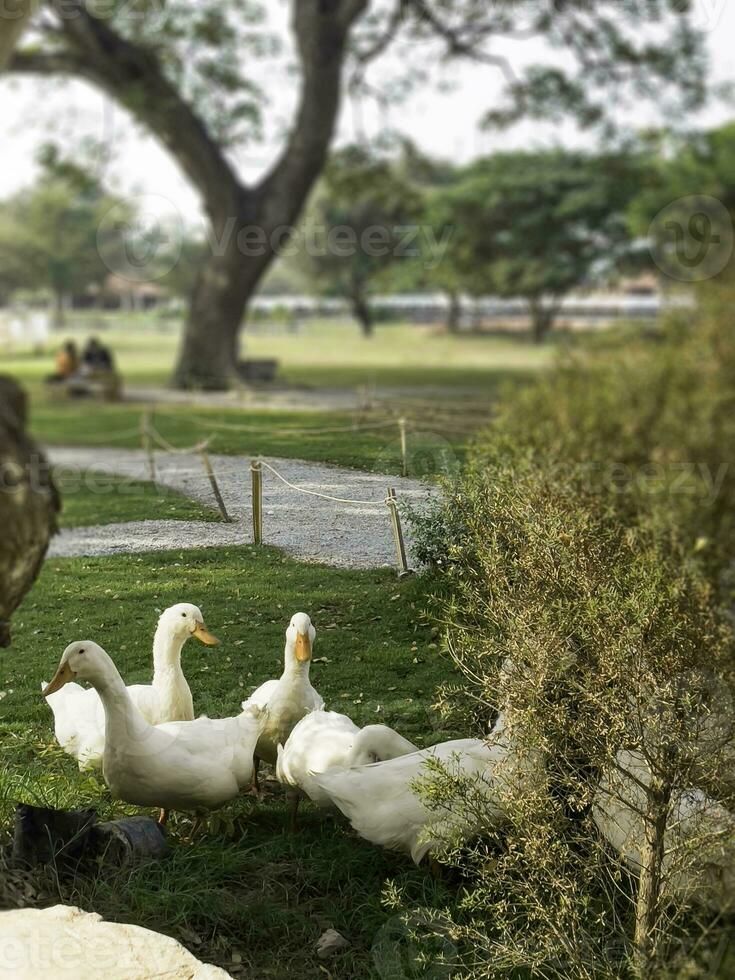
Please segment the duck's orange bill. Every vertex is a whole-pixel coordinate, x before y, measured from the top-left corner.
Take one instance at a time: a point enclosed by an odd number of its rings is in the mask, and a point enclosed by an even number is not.
[[[198,623],[192,635],[198,639],[199,641],[208,646],[215,646],[220,645],[219,639],[210,632],[203,623]]]
[[[295,653],[296,659],[300,662],[306,662],[310,660],[312,655],[310,635],[298,633],[296,638]]]
[[[59,667],[51,681],[43,691],[41,696],[47,697],[61,689],[66,684],[74,679],[76,675],[67,662],[59,666]]]

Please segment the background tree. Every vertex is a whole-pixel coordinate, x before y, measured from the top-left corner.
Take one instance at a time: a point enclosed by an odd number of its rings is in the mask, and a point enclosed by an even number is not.
[[[390,284],[395,292],[430,292],[439,289],[446,295],[448,301],[446,327],[449,333],[458,332],[462,316],[462,284],[452,263],[450,247],[456,231],[453,221],[447,225],[448,215],[442,204],[442,194],[458,182],[463,171],[448,161],[427,156],[408,140],[402,139],[401,145],[400,172],[421,197],[420,234],[416,242],[417,253],[407,256],[390,270]]]
[[[529,304],[534,340],[541,342],[552,327],[564,295],[583,284],[594,273],[614,269],[631,245],[625,211],[637,189],[642,161],[627,155],[601,155],[558,151],[501,153],[469,165],[457,185],[438,192],[432,204],[433,221],[456,228],[448,253],[439,271],[438,282],[449,282],[472,294],[525,298]]]
[[[58,328],[63,324],[65,302],[72,294],[81,292],[91,286],[101,286],[111,271],[103,256],[109,261],[114,252],[123,246],[123,235],[103,221],[114,205],[123,215],[129,212],[129,207],[108,193],[86,165],[63,159],[55,146],[47,145],[39,153],[40,175],[33,187],[20,192],[0,207],[0,263],[4,269],[5,288],[49,289],[54,297],[55,323]]]
[[[667,275],[674,281],[703,281],[722,275],[731,279],[735,212],[735,122],[718,128],[684,137],[666,132],[650,135],[647,142],[652,161],[648,178],[630,205],[629,215],[632,232],[647,242],[642,254],[648,266]]]
[[[304,0],[291,4],[293,35],[300,69],[297,108],[277,160],[256,183],[245,183],[234,168],[229,151],[247,136],[257,140],[262,134],[262,100],[253,59],[272,50],[270,40],[261,29],[265,12],[258,4],[207,0],[195,5],[179,0],[162,5],[116,2],[105,6],[105,19],[95,16],[82,0],[45,0],[36,44],[15,53],[10,67],[21,73],[76,75],[109,92],[164,144],[201,196],[216,247],[206,257],[190,307],[174,379],[178,385],[227,386],[236,367],[239,329],[248,303],[278,251],[284,227],[294,224],[325,162],[337,118],[347,62],[352,47],[360,71],[393,44],[405,44],[407,73],[420,80],[423,64],[435,64],[442,52],[457,57],[473,57],[503,70],[515,111],[532,111],[540,101],[553,102],[557,112],[572,109],[587,122],[599,120],[603,102],[619,104],[625,94],[662,100],[661,86],[651,86],[651,78],[664,79],[691,104],[702,96],[705,73],[698,38],[688,27],[686,5],[608,0],[591,7],[587,0],[573,0],[553,9],[503,2],[490,6],[477,0],[454,0],[437,4],[424,0]],[[521,78],[493,50],[493,42],[515,32],[547,39],[553,56],[566,51],[568,70],[546,68]],[[417,44],[430,47],[425,60],[417,57]],[[655,25],[658,44],[651,43],[647,26]],[[252,245],[243,249],[243,234]],[[597,97],[596,112],[589,105]]]
[[[421,200],[418,192],[404,174],[396,161],[381,157],[364,148],[351,146],[335,154],[326,169],[305,227],[305,262],[313,274],[312,280],[325,295],[338,296],[346,299],[365,336],[371,336],[374,328],[374,316],[370,304],[370,294],[387,282],[395,268],[418,252],[419,240],[410,233],[409,226],[416,223],[421,213]]]

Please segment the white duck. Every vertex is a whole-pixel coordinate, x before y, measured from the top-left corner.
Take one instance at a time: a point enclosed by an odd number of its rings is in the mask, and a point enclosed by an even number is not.
[[[258,792],[257,773],[260,760],[273,764],[277,762],[278,746],[285,744],[295,725],[309,712],[324,707],[324,701],[312,686],[309,679],[310,666],[316,631],[308,615],[298,612],[292,618],[286,633],[285,658],[284,671],[279,680],[270,680],[261,685],[242,705],[243,710],[253,707],[266,708],[266,717],[263,730],[256,748],[256,763],[253,776],[252,790]]]
[[[159,619],[153,642],[153,677],[151,685],[132,685],[128,689],[131,699],[146,720],[151,724],[173,721],[191,721],[194,717],[192,695],[181,666],[181,650],[192,635],[208,646],[217,645],[219,641],[205,627],[201,611],[197,606],[182,602],[165,610]],[[94,688],[86,689],[77,684],[67,684],[62,690],[47,697],[54,716],[55,737],[62,748],[76,759],[81,770],[101,767],[105,743],[105,715],[99,696]]]
[[[488,799],[490,818],[500,824],[505,820],[504,800],[506,780],[518,778],[518,770],[511,757],[508,738],[501,718],[488,740],[463,739],[446,742],[390,760],[349,769],[335,768],[313,777],[316,784],[349,820],[358,834],[367,840],[388,849],[407,852],[417,864],[444,839],[448,832],[459,831],[467,838],[479,829],[471,807],[429,809],[417,795],[413,783],[419,778],[429,775],[427,760],[437,759],[450,774],[473,781],[473,790]]]
[[[318,805],[326,807],[332,805],[331,797],[316,783],[315,776],[335,767],[349,768],[387,760],[418,751],[415,745],[386,725],[370,725],[361,729],[346,715],[319,709],[305,716],[294,728],[285,745],[279,745],[276,775],[279,781],[291,787],[299,789]]]
[[[285,745],[279,745],[276,772],[277,780],[295,791],[292,797],[292,830],[295,826],[300,790],[319,806],[328,807],[332,805],[331,797],[316,783],[315,775],[336,767],[353,767],[391,759],[417,751],[417,747],[392,729],[384,725],[370,725],[361,729],[346,715],[319,709],[305,716],[294,728]]]
[[[675,790],[671,798],[667,828],[664,835],[665,851],[663,870],[666,885],[678,898],[717,908],[732,903],[735,895],[735,814],[700,789]],[[640,873],[646,840],[645,814],[647,806],[647,788],[651,781],[651,771],[645,756],[639,752],[622,750],[617,753],[615,764],[604,773],[593,802],[592,815],[598,830],[634,873]]]
[[[215,720],[203,717],[193,721],[173,722],[151,726],[136,707],[113,661],[101,647],[90,641],[78,641],[68,646],[62,656],[58,670],[43,693],[47,697],[77,679],[89,681],[99,695],[105,711],[105,744],[102,765],[103,776],[113,796],[136,805],[198,812],[216,808],[238,795],[250,783],[253,767],[253,754],[263,720],[261,711],[253,706],[237,717]]]

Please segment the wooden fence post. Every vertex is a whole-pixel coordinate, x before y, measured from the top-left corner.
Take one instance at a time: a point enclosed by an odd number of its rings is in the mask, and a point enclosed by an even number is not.
[[[232,523],[221,494],[219,486],[206,449],[202,449],[199,454],[210,484],[222,518],[226,523]]]
[[[388,489],[386,502],[390,512],[393,532],[399,569],[399,577],[403,577],[407,575],[412,574],[407,561],[405,545],[397,502],[396,490],[392,487]]]
[[[142,448],[147,458],[148,466],[149,478],[151,482],[156,482],[156,471],[154,450],[150,435],[151,415],[150,409],[142,414],[140,422]]]
[[[262,545],[263,541],[262,498],[262,468],[259,461],[251,461],[252,503],[253,535],[253,540],[255,545]]]
[[[406,419],[402,417],[398,420],[400,436],[400,442],[402,466],[401,472],[404,478],[408,476],[407,436],[406,423]]]

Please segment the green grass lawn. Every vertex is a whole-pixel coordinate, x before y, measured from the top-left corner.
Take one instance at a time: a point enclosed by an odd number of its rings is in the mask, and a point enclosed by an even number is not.
[[[285,627],[295,610],[310,612],[318,629],[312,680],[331,708],[349,714],[359,725],[383,720],[422,746],[469,733],[446,729],[432,705],[436,688],[451,672],[423,611],[426,583],[419,577],[399,581],[392,570],[350,571],[298,563],[274,550],[243,548],[84,559],[51,559],[14,620],[14,647],[0,652],[0,826],[9,834],[14,804],[19,800],[67,808],[95,806],[103,818],[137,811],[111,800],[101,780],[84,774],[54,745],[51,713],[40,695],[40,683],[51,676],[66,645],[74,639],[96,639],[115,657],[128,684],[151,677],[151,642],[158,611],[179,600],[198,603],[223,644],[216,650],[187,646],[184,663],[198,710],[214,717],[237,713],[241,699],[260,682],[281,672]],[[460,900],[455,890],[401,856],[385,853],[357,839],[341,818],[304,803],[299,833],[290,835],[285,797],[278,788],[263,804],[242,798],[212,816],[203,833],[191,841],[188,818],[172,818],[172,859],[158,866],[68,878],[49,873],[36,882],[44,903],[70,902],[117,920],[139,923],[175,936],[201,958],[245,977],[350,980],[381,977],[370,948],[396,914],[395,895],[403,895],[408,907],[444,908]],[[409,459],[413,474],[430,475],[437,462],[461,458],[468,439],[488,419],[503,384],[522,384],[548,363],[551,355],[524,342],[484,337],[452,338],[411,326],[380,327],[374,341],[366,341],[348,325],[314,324],[299,335],[246,334],[247,356],[278,356],[283,382],[306,386],[374,389],[391,387],[391,399],[356,420],[376,427],[355,427],[352,413],[166,407],[154,413],[155,429],[179,448],[213,435],[212,452],[289,456],[395,473],[400,465],[398,414],[409,419]],[[4,370],[24,381],[32,396],[32,430],[47,443],[139,447],[141,406],[51,402],[42,383],[51,359],[20,353],[5,359]],[[151,319],[123,321],[118,316],[104,338],[114,348],[128,385],[160,385],[166,381],[175,353],[176,332],[159,330]],[[66,526],[144,517],[158,490],[138,484],[132,493],[101,495],[83,490],[66,495]],[[313,952],[314,942],[332,926],[353,944],[340,958],[322,965]],[[173,494],[161,497],[172,516],[202,518],[201,507]],[[97,330],[89,317],[76,336]]]
[[[365,341],[351,324],[313,323],[298,334],[244,333],[247,356],[274,356],[280,360],[280,381],[308,389],[359,389],[369,407],[361,412],[256,410],[239,407],[217,409],[159,406],[153,419],[163,438],[181,448],[212,436],[211,450],[225,453],[279,455],[393,473],[400,471],[399,415],[408,418],[410,463],[415,475],[425,475],[426,463],[445,450],[462,459],[468,438],[487,421],[504,388],[522,384],[552,361],[553,347],[538,349],[524,340],[482,336],[451,337],[431,329],[408,325],[380,326],[374,339]],[[95,404],[50,398],[41,380],[51,370],[51,344],[45,357],[22,351],[5,358],[5,370],[22,380],[32,395],[32,429],[40,440],[49,444],[110,445],[122,447],[140,446],[141,404]],[[178,331],[151,318],[126,320],[117,315],[103,335],[115,352],[127,385],[165,385],[175,356]],[[94,318],[87,317],[72,333],[81,342],[94,328]],[[388,400],[374,400],[375,389],[389,390]]]
[[[365,339],[352,321],[306,321],[297,334],[256,326],[244,329],[242,347],[244,357],[254,358],[273,357],[279,360],[279,378],[286,383],[310,387],[404,386],[411,389],[436,386],[482,389],[487,381],[501,373],[530,372],[549,366],[559,339],[540,347],[531,343],[525,335],[511,336],[471,333],[458,336],[449,335],[437,328],[404,323],[378,324],[374,338]],[[166,384],[170,375],[177,350],[180,323],[160,320],[153,315],[117,314],[82,314],[70,318],[69,327],[48,344],[49,354],[68,336],[82,343],[94,332],[113,348],[120,370],[130,384]],[[26,380],[40,382],[51,370],[50,358],[20,351],[4,359],[12,371],[23,375]]]
[[[111,800],[100,780],[79,774],[73,761],[54,746],[51,715],[40,694],[40,684],[51,676],[66,645],[74,639],[97,639],[115,658],[127,683],[147,681],[151,674],[151,641],[158,611],[179,600],[198,603],[223,645],[214,650],[189,643],[183,657],[197,710],[216,717],[237,712],[241,699],[258,683],[281,672],[285,628],[293,611],[310,612],[318,629],[312,680],[331,708],[349,714],[359,725],[383,720],[423,746],[458,735],[445,729],[431,707],[433,692],[450,670],[422,613],[425,585],[421,578],[397,579],[391,570],[347,571],[296,563],[273,549],[244,548],[87,559],[50,559],[14,621],[14,646],[0,652],[0,746],[0,823],[7,833],[17,800],[63,807],[95,806],[103,818],[137,811]],[[356,838],[341,818],[304,804],[299,833],[289,834],[286,801],[278,788],[264,804],[240,799],[213,816],[205,830],[191,842],[189,819],[175,817],[171,828],[172,858],[166,863],[118,874],[106,871],[68,881],[50,874],[41,881],[45,902],[69,901],[113,919],[139,923],[174,936],[205,960],[217,962],[235,974],[261,978],[326,977],[355,980],[376,976],[370,946],[393,912],[382,900],[394,884],[415,904],[435,908],[455,901],[454,892],[402,857],[385,853]],[[322,969],[312,950],[317,938],[332,926],[353,942],[351,950]]]
[[[167,406],[165,411],[153,413],[153,425],[166,441],[179,448],[191,447],[211,436],[209,450],[214,453],[276,456],[309,460],[379,472],[398,473],[401,467],[399,424],[393,422],[374,428],[352,429],[352,416],[342,413],[316,413],[216,410],[173,408]],[[60,409],[35,400],[33,407],[32,430],[40,441],[48,445],[111,446],[121,448],[141,448],[140,426],[141,406],[96,405],[94,411],[73,405]],[[412,475],[422,476],[426,469],[426,453],[447,448],[460,459],[473,430],[467,426],[456,432],[453,425],[432,423],[421,429],[409,428],[409,451]],[[486,411],[476,416],[478,426],[490,416]]]
[[[133,521],[150,520],[215,521],[221,519],[217,512],[171,489],[150,482],[133,480],[95,471],[57,471],[55,478],[63,503],[60,524],[64,529]]]

